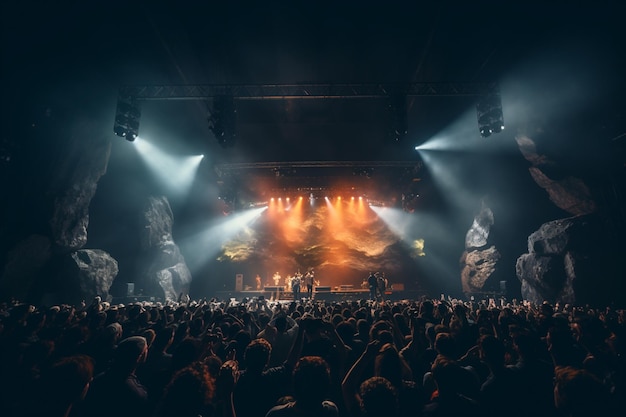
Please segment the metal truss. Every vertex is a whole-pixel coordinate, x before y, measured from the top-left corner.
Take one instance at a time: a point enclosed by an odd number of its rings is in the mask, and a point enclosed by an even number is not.
[[[207,85],[170,85],[128,86],[120,87],[119,96],[139,100],[201,100],[218,96],[229,96],[241,100],[290,99],[335,99],[388,97],[394,95],[419,96],[478,96],[498,92],[498,83],[415,83],[393,84],[376,83],[370,84],[291,84]]]
[[[349,168],[353,169],[358,168],[367,169],[390,168],[408,168],[420,170],[421,166],[421,161],[297,161],[295,162],[268,162],[246,163],[221,164],[215,166],[215,171],[220,177],[226,175],[237,173],[248,172],[255,170],[266,170],[274,172],[277,170],[286,170],[298,168],[312,169],[317,168]]]

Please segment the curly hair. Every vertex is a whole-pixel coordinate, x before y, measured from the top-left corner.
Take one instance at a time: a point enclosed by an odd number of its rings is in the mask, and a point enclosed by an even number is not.
[[[244,359],[248,370],[261,372],[267,364],[271,353],[271,345],[267,340],[260,338],[252,340],[246,348],[244,354]]]
[[[178,416],[196,416],[202,413],[204,408],[208,406],[213,400],[215,393],[215,384],[214,380],[210,375],[208,366],[202,362],[195,362],[190,365],[176,372],[165,389],[162,401],[158,415],[163,416],[177,415]]]
[[[360,386],[360,405],[361,409],[366,416],[390,416],[397,415],[399,406],[397,390],[394,387],[386,378],[374,376],[364,381]]]
[[[608,388],[596,377],[587,371],[568,366],[564,367],[558,366],[555,369],[555,390],[554,394],[556,408],[572,415],[589,415],[598,414],[605,408],[610,408],[611,404]]]
[[[306,356],[299,359],[294,369],[293,374],[294,393],[297,401],[310,402],[322,401],[327,393],[330,382],[330,372],[328,364],[323,358],[316,356]]]

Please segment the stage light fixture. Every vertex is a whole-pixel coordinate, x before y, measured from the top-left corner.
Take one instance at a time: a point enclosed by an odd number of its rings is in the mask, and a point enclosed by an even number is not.
[[[222,95],[214,97],[213,102],[213,107],[208,118],[209,128],[212,132],[220,145],[225,148],[234,146],[236,139],[236,109],[233,96]]]
[[[491,134],[500,133],[504,128],[504,124],[502,107],[500,95],[497,93],[491,93],[482,97],[476,106],[477,112],[477,117],[480,135],[485,138],[490,136]]]
[[[389,96],[387,107],[390,119],[390,125],[388,133],[388,139],[393,142],[400,142],[408,133],[407,108],[407,99],[406,94],[400,93],[396,93]]]
[[[118,97],[114,126],[114,132],[117,136],[122,137],[132,142],[138,137],[138,132],[140,123],[141,113],[138,101],[132,97]]]

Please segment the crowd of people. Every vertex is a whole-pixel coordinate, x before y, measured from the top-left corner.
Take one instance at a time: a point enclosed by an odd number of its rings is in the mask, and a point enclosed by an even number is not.
[[[0,305],[0,373],[5,386],[0,392],[0,416],[93,417],[103,416],[172,417],[388,416],[392,417],[501,415],[514,416],[571,416],[614,415],[624,408],[624,333],[626,321],[623,310],[521,302],[495,303],[451,299],[318,301],[314,300],[274,301],[259,299],[227,300],[183,300],[177,303],[139,302],[127,305],[106,303],[97,296],[90,304],[39,306],[13,301]]]

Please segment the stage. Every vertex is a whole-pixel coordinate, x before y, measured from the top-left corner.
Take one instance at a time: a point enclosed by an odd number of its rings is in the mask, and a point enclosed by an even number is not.
[[[280,301],[293,300],[293,293],[280,287],[266,287],[262,290],[226,291],[218,291],[215,295],[218,299],[225,300],[232,298],[240,301],[247,297],[249,299],[262,297],[268,300],[276,300]],[[321,287],[321,291],[315,288],[313,292],[313,300],[322,301],[353,301],[369,298],[369,289],[344,288],[340,287]],[[406,299],[418,299],[421,295],[417,291],[397,290],[386,290],[384,299],[396,301]],[[307,294],[305,290],[300,292],[301,299],[306,299]]]
[[[247,288],[241,291],[233,290],[221,290],[205,296],[207,299],[214,298],[225,301],[232,299],[239,301],[246,299],[263,298],[267,300],[280,301],[286,301],[293,300],[293,292],[287,289],[283,286],[266,286],[261,290],[251,290]],[[314,287],[313,296],[313,300],[324,301],[352,301],[365,299],[369,299],[369,289],[355,288],[351,285],[341,285],[336,287],[324,286]],[[427,295],[420,291],[405,290],[403,284],[395,284],[392,288],[386,291],[384,298],[387,300],[396,301],[408,299],[411,300],[416,300],[425,295]],[[113,302],[117,304],[121,303],[126,304],[130,304],[138,302],[162,302],[163,300],[158,297],[152,297],[140,295],[128,295],[124,297],[115,297]],[[307,295],[306,291],[300,291],[300,299],[306,299]]]

